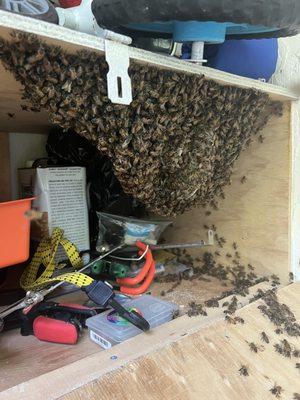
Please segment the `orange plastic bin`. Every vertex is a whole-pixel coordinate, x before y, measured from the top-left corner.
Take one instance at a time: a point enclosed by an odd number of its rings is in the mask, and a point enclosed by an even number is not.
[[[25,199],[1,203],[0,204],[0,268],[6,267],[26,261],[29,256],[30,234],[30,221],[25,215],[26,211],[30,210],[33,198]]]

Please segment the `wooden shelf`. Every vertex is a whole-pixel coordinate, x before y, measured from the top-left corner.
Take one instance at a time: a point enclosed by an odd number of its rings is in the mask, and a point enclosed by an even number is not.
[[[89,339],[88,333],[85,329],[83,336],[77,345],[72,346],[41,342],[32,336],[26,337],[21,337],[18,330],[3,332],[0,338],[1,353],[0,351],[0,365],[5,365],[1,373],[0,382],[0,399],[4,391],[8,389],[40,376],[61,368],[90,356],[103,352],[103,349]],[[181,313],[186,312],[186,308],[191,300],[199,302],[203,302],[215,296],[219,296],[225,289],[218,279],[209,277],[210,282],[198,281],[194,281],[192,289],[190,281],[183,281],[180,285],[162,298],[179,304]],[[76,302],[81,304],[88,299],[82,291],[78,291],[64,296],[60,299],[66,302]],[[173,283],[157,283],[151,284],[151,293],[156,296],[160,296],[162,290],[166,291],[172,287]]]
[[[77,346],[66,346],[38,342],[34,337],[22,337],[16,334],[5,334],[1,338],[1,363],[3,367],[0,382],[3,390],[0,394],[1,400],[13,400],[23,398],[31,400],[40,399],[42,390],[46,399],[55,399],[76,400],[90,398],[112,399],[125,399],[124,395],[130,393],[130,398],[141,399],[176,398],[239,399],[242,392],[245,399],[268,398],[268,392],[275,382],[283,386],[285,393],[296,391],[298,387],[298,373],[294,360],[285,359],[274,351],[273,344],[281,339],[274,332],[274,326],[259,311],[255,302],[245,307],[249,299],[238,296],[239,305],[243,308],[236,313],[246,321],[244,325],[231,325],[225,322],[222,308],[207,309],[208,317],[197,316],[190,318],[185,315],[151,331],[147,334],[142,334],[108,350],[104,351],[97,345],[89,341],[87,334]],[[296,317],[300,319],[299,285],[294,284],[279,290],[279,300],[290,306]],[[257,354],[250,351],[248,343],[253,342],[261,344],[260,335],[264,330],[271,339],[271,343]],[[240,378],[238,371],[242,364],[247,365],[250,373],[247,379]],[[249,298],[259,289],[267,290],[267,283],[251,288]],[[259,391],[255,398],[252,391]],[[296,340],[290,340],[297,346]]]
[[[45,22],[2,11],[0,11],[0,36],[8,39],[10,34],[14,30],[19,30],[37,35],[46,42],[61,46],[65,50],[73,52],[83,48],[89,50],[104,53],[105,49],[105,41],[98,37],[78,32]],[[158,67],[198,74],[203,74],[208,78],[216,81],[222,84],[231,85],[248,88],[254,88],[260,90],[269,94],[272,98],[284,101],[288,101],[297,99],[297,95],[286,89],[276,86],[247,78],[237,76],[206,67],[194,65],[184,61],[138,49],[129,46],[129,52],[131,60],[158,66]],[[22,132],[47,132],[50,126],[46,112],[36,113],[22,111],[21,106],[21,86],[13,77],[13,76],[0,65],[0,130],[3,132],[15,131]],[[13,117],[8,115],[13,113]]]

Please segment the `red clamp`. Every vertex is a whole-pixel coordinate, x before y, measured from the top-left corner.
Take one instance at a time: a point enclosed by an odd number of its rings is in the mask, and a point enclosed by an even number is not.
[[[136,245],[140,250],[138,254],[141,256],[144,252],[145,254],[144,256],[146,260],[141,270],[135,277],[131,278],[117,278],[117,282],[120,287],[120,292],[131,295],[138,295],[144,293],[149,287],[153,280],[155,273],[155,262],[153,258],[152,253],[149,246],[137,240]],[[139,284],[139,286],[135,286]]]

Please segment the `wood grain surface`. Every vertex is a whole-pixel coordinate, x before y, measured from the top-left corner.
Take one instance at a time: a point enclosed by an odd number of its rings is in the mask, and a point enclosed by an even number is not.
[[[250,262],[258,273],[265,274],[278,274],[283,282],[288,282],[288,276],[290,269],[290,225],[291,221],[290,198],[291,171],[290,138],[290,107],[286,106],[282,118],[272,118],[262,133],[265,142],[255,141],[242,153],[235,166],[231,185],[225,188],[225,200],[220,199],[218,211],[213,210],[210,216],[205,215],[205,209],[194,209],[180,216],[175,220],[174,227],[170,228],[166,236],[167,241],[179,242],[183,239],[188,242],[206,238],[206,231],[204,224],[211,226],[216,225],[218,236],[223,236],[227,242],[223,249],[218,249],[223,255],[218,261],[226,266],[230,260],[223,256],[228,252],[234,255],[232,244],[236,241],[243,265]],[[202,251],[193,251],[194,255],[203,253],[206,249]],[[241,180],[244,175],[247,180],[242,185]]]

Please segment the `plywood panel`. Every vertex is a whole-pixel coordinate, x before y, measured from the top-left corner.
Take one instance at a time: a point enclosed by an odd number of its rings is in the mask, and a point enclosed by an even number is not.
[[[10,173],[10,164],[9,141],[9,135],[6,133],[0,133],[0,189],[0,202],[8,201],[11,200],[11,194]]]
[[[279,274],[283,282],[287,282],[290,265],[290,156],[290,110],[287,105],[281,118],[272,118],[262,133],[265,139],[263,143],[256,141],[242,153],[235,166],[231,185],[225,188],[225,200],[219,200],[219,211],[212,210],[211,216],[205,216],[205,209],[194,209],[177,218],[167,237],[168,241],[186,242],[195,241],[206,237],[206,232],[202,225],[216,226],[218,234],[226,239],[227,243],[222,251],[225,255],[227,251],[233,254],[232,242],[238,243],[242,263],[251,263],[259,273]],[[245,175],[247,180],[241,185],[241,179]],[[228,262],[226,256],[223,260],[225,266]]]
[[[300,282],[300,248],[299,244],[300,232],[300,228],[299,224],[300,218],[300,147],[299,143],[300,137],[300,101],[296,101],[291,103],[291,233],[290,237],[291,257],[291,269],[296,280]]]
[[[106,374],[103,378],[63,396],[64,400],[95,400],[100,398],[104,400],[122,400],[126,399],[145,400],[197,400],[201,399],[212,400],[253,400],[272,399],[277,398],[269,391],[275,384],[282,387],[282,399],[293,399],[294,393],[300,393],[300,385],[299,372],[295,367],[297,359],[285,358],[275,352],[273,345],[279,342],[279,338],[274,331],[274,326],[260,312],[257,308],[257,303],[253,303],[237,312],[245,321],[245,325],[229,325],[224,321],[219,321],[215,324],[183,338],[179,342],[169,344],[158,351],[143,357],[110,374]],[[294,284],[280,291],[279,299],[290,307],[299,321],[300,317],[299,285]],[[263,347],[256,354],[250,350],[248,342],[254,342]],[[260,337],[262,331],[266,332],[270,339],[270,344],[262,344]],[[247,366],[249,373],[248,377],[241,376],[239,372],[241,365]],[[288,339],[290,343],[299,348],[299,339]],[[280,339],[286,337],[281,334]]]

